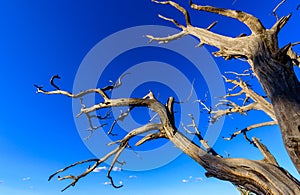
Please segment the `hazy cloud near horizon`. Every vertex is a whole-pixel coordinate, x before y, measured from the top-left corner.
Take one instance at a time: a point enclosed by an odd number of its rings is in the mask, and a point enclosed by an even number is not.
[[[21,179],[23,180],[21,181],[28,181],[32,179],[29,177],[25,177]]]
[[[99,172],[108,170],[109,168],[105,166],[101,167],[99,167],[94,169],[93,172]],[[113,167],[112,171],[119,172],[123,171],[122,170],[122,168],[120,167]]]
[[[193,176],[189,176],[189,178],[187,179],[183,179],[181,180],[183,183],[196,182],[200,182],[204,180],[202,179],[204,178],[200,177],[193,178]]]
[[[106,185],[111,185],[111,182],[106,181],[108,182],[104,182],[101,184]],[[119,181],[119,184],[122,185],[123,185],[123,181]]]
[[[134,175],[130,175],[129,178],[130,179],[134,179],[138,178],[138,177]]]

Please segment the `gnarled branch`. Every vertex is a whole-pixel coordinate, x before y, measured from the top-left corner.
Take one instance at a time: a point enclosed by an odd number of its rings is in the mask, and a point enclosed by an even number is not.
[[[253,34],[259,34],[266,30],[265,29],[263,25],[258,18],[257,18],[252,15],[241,11],[233,10],[218,8],[210,6],[203,6],[194,4],[191,0],[190,3],[191,8],[195,9],[196,10],[209,12],[214,13],[228,17],[236,19],[243,23],[251,30]]]
[[[249,126],[241,130],[237,131],[230,135],[230,137],[223,137],[224,140],[231,140],[236,137],[236,136],[241,134],[245,134],[249,131],[253,129],[262,127],[267,126],[277,125],[278,123],[275,121],[268,121],[270,122],[265,122],[252,125]]]
[[[268,161],[263,160],[259,161],[255,161],[243,159],[229,158],[220,158],[215,151],[211,149],[203,142],[202,143],[208,150],[204,150],[186,137],[175,127],[173,120],[173,98],[169,98],[167,105],[161,104],[150,91],[144,98],[127,98],[111,99],[108,97],[98,104],[88,108],[82,107],[81,113],[89,114],[90,112],[106,108],[129,106],[132,107],[147,107],[157,113],[160,119],[160,124],[150,123],[132,130],[122,139],[109,145],[117,145],[117,147],[105,155],[100,159],[92,159],[75,163],[65,168],[58,171],[49,177],[49,181],[56,175],[63,172],[72,167],[89,162],[94,162],[93,166],[89,166],[82,174],[76,176],[72,175],[68,175],[63,177],[58,177],[59,180],[69,179],[74,180],[64,190],[74,185],[82,178],[86,176],[110,157],[114,157],[107,175],[111,182],[112,186],[117,187],[121,187],[114,184],[111,176],[111,172],[120,155],[125,148],[129,146],[129,142],[134,137],[146,133],[150,133],[135,144],[138,145],[152,139],[163,138],[167,138],[179,148],[207,170],[206,176],[210,177],[212,176],[220,179],[229,181],[235,185],[259,194],[296,194],[300,193],[299,182],[280,167],[274,164],[270,156],[265,147],[260,144],[258,140],[255,140],[263,154],[268,157]],[[78,97],[63,91],[60,90],[47,92],[42,90],[40,93],[49,94],[62,94],[73,98]],[[193,119],[192,120],[192,126],[195,130],[198,137],[203,141],[202,137]],[[153,133],[154,129],[159,132]],[[99,91],[97,89],[95,93]]]

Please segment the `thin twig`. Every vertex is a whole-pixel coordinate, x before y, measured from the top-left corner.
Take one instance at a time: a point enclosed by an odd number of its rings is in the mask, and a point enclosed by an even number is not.
[[[279,19],[279,17],[276,13],[276,12],[281,5],[287,1],[285,0],[283,0],[273,9],[272,13],[276,18],[277,22]]]
[[[267,126],[277,125],[277,122],[275,121],[268,121],[270,122],[265,122],[252,125],[238,131],[237,131],[230,135],[230,137],[223,137],[224,140],[231,140],[237,136],[237,135],[246,133],[251,130],[253,129],[262,127]]]

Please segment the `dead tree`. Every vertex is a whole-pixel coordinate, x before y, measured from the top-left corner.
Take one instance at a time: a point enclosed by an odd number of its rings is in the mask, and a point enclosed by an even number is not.
[[[300,84],[294,72],[293,66],[299,66],[299,61],[300,57],[292,50],[294,44],[289,43],[280,49],[278,45],[278,34],[288,21],[292,14],[290,14],[279,19],[270,29],[266,29],[258,18],[250,14],[240,11],[218,8],[210,6],[205,6],[197,5],[190,1],[190,7],[195,10],[209,12],[236,19],[243,23],[251,30],[251,34],[247,36],[245,35],[234,38],[218,34],[210,31],[210,28],[203,28],[195,27],[191,24],[191,20],[188,12],[177,3],[170,1],[154,1],[157,3],[171,5],[182,13],[185,18],[186,25],[182,25],[173,19],[158,15],[162,18],[173,23],[178,27],[182,29],[181,33],[166,37],[158,37],[148,36],[151,41],[157,41],[161,43],[166,43],[187,35],[191,35],[199,39],[201,44],[207,44],[215,47],[219,49],[218,51],[213,53],[216,57],[222,57],[226,60],[234,58],[241,58],[247,60],[271,102],[278,123],[280,128],[285,147],[292,161],[300,173]]]
[[[49,83],[56,89],[48,92],[36,84],[37,92],[49,95],[58,94],[80,99],[82,107],[78,116],[85,115],[92,126],[90,118],[95,117],[105,119],[109,114],[101,117],[94,115],[95,111],[116,107],[128,106],[129,108],[125,115],[119,117],[126,117],[130,111],[136,107],[144,107],[156,112],[159,117],[159,122],[155,123],[152,121],[138,128],[132,130],[120,140],[109,144],[113,149],[100,159],[90,159],[74,163],[58,171],[49,177],[49,180],[71,168],[83,164],[89,164],[86,170],[78,175],[57,176],[59,180],[71,179],[71,183],[64,190],[74,185],[82,178],[86,176],[109,158],[114,157],[107,175],[113,187],[122,187],[115,185],[111,176],[111,171],[117,162],[120,155],[129,144],[133,137],[144,135],[142,139],[136,142],[136,146],[155,139],[167,139],[205,169],[207,177],[215,177],[219,179],[228,181],[237,186],[241,193],[246,194],[250,192],[258,194],[300,194],[300,182],[278,164],[276,160],[266,147],[256,138],[247,138],[247,132],[254,128],[270,125],[279,125],[286,148],[296,168],[300,170],[299,158],[300,120],[300,85],[293,70],[293,66],[299,66],[299,56],[292,51],[293,44],[288,44],[282,48],[278,47],[277,35],[280,30],[288,21],[291,15],[280,18],[271,29],[266,29],[256,17],[244,12],[217,8],[209,6],[201,6],[190,3],[191,8],[201,11],[211,12],[236,19],[248,26],[252,33],[251,35],[233,38],[210,32],[212,26],[205,28],[200,28],[192,26],[189,14],[183,7],[171,1],[155,1],[156,3],[170,5],[182,12],[185,18],[186,25],[181,25],[175,20],[159,15],[163,19],[173,22],[176,26],[182,29],[180,33],[164,38],[149,36],[150,40],[166,43],[190,34],[200,39],[200,44],[206,44],[214,46],[220,50],[213,55],[224,57],[225,59],[242,58],[248,61],[252,70],[264,89],[270,102],[250,88],[240,77],[244,75],[238,75],[237,79],[224,78],[226,82],[233,84],[233,87],[220,103],[226,105],[228,109],[221,110],[208,108],[203,101],[199,101],[211,114],[212,122],[223,116],[234,113],[242,114],[251,110],[262,110],[273,120],[258,124],[254,124],[231,135],[228,139],[232,139],[239,134],[243,134],[245,138],[256,146],[265,157],[261,160],[253,160],[238,158],[225,158],[221,156],[204,140],[191,114],[193,131],[185,128],[187,132],[195,134],[198,139],[197,143],[191,140],[178,130],[175,124],[175,118],[173,110],[174,98],[170,97],[165,104],[159,102],[151,92],[141,98],[127,98],[111,99],[108,95],[107,90],[114,90],[115,85],[107,86],[103,88],[91,89],[75,94],[62,90],[52,82],[59,76],[54,76]],[[87,108],[82,102],[83,98],[90,93],[98,94],[102,99],[99,103]],[[244,95],[244,100],[241,105],[228,98]]]

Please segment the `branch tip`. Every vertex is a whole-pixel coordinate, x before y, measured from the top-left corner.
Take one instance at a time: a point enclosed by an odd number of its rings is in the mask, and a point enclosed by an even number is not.
[[[281,5],[287,1],[285,0],[283,0],[273,9],[272,13],[276,18],[277,22],[279,19],[279,17],[276,13],[276,12]]]
[[[56,79],[60,79],[62,78],[58,75],[53,75],[55,76],[52,76],[50,80],[50,84],[57,90],[61,90],[60,89],[55,83],[54,85],[54,80]]]
[[[190,2],[190,7],[193,9],[200,11],[204,11],[221,15],[232,18],[236,19],[243,23],[251,30],[253,34],[259,34],[265,31],[266,30],[265,28],[259,19],[252,15],[245,12],[227,9],[212,7],[214,6],[203,6],[194,4],[191,0]]]

